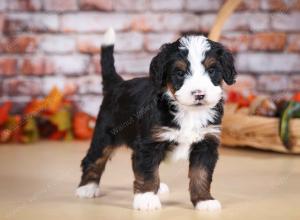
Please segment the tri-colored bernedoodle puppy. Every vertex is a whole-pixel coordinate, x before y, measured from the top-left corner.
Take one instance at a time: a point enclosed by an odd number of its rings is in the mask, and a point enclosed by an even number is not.
[[[104,98],[98,116],[92,141],[89,149],[81,164],[83,172],[79,186],[76,191],[77,196],[91,198],[99,195],[99,183],[106,163],[114,150],[120,146],[125,145],[132,149],[132,166],[135,178],[133,185],[134,191],[133,209],[142,210],[152,210],[162,208],[157,192],[169,189],[165,184],[160,183],[159,172],[159,165],[164,160],[188,159],[189,163],[189,188],[191,200],[196,209],[205,210],[216,210],[221,209],[220,203],[211,196],[210,189],[213,173],[218,157],[220,126],[223,113],[223,91],[222,87],[223,81],[230,86],[235,82],[236,73],[232,54],[219,43],[210,40],[203,36],[184,36],[172,43],[164,44],[157,55],[151,60],[149,77],[135,78],[127,81],[122,79],[115,70],[113,53],[114,49],[115,32],[111,29],[106,32],[101,50],[101,60]]]

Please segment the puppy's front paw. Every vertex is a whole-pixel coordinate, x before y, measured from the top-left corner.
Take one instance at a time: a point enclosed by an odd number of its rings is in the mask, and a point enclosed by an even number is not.
[[[161,205],[160,200],[158,196],[152,192],[147,192],[145,193],[139,193],[134,195],[133,208],[137,210],[147,211],[150,210],[160,209],[161,207]]]
[[[89,184],[79,187],[76,189],[76,193],[75,193],[77,197],[82,198],[91,198],[98,197],[100,194],[100,190],[98,184],[94,183],[89,183]]]
[[[196,204],[195,208],[199,210],[212,211],[216,211],[221,210],[221,205],[219,201],[217,200],[206,200],[204,201],[200,201]]]

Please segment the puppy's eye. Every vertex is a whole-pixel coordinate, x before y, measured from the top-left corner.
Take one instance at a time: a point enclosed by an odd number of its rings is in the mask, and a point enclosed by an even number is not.
[[[210,76],[214,76],[216,73],[216,69],[215,68],[211,68],[207,70],[207,71]]]
[[[180,77],[184,77],[185,76],[185,72],[183,71],[178,71],[177,70],[176,75]]]

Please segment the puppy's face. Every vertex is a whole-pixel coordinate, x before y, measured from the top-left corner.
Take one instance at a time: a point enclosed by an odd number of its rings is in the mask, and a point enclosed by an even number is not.
[[[176,100],[182,105],[191,106],[206,106],[213,107],[219,102],[222,97],[222,82],[223,80],[230,85],[234,83],[236,74],[231,53],[220,44],[209,40],[205,37],[201,36],[189,36],[187,37],[183,37],[173,43],[163,45],[160,52],[152,61],[150,67],[150,76],[158,87],[163,88]]]

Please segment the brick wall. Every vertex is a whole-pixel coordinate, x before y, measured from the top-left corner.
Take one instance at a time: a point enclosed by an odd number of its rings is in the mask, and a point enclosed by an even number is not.
[[[116,65],[119,72],[126,78],[147,74],[150,60],[162,43],[174,40],[182,33],[192,31],[207,33],[211,28],[217,12],[224,0],[49,0],[0,0],[0,102],[10,99],[21,105],[32,97],[44,96],[55,84],[64,89],[84,109],[95,114],[100,103],[101,85],[99,58],[99,48],[104,30],[111,26],[116,29],[118,38],[116,48]],[[287,94],[300,89],[300,0],[245,0],[236,12],[225,25],[221,41],[235,52],[237,68],[240,74],[236,88],[255,90],[265,93]]]

